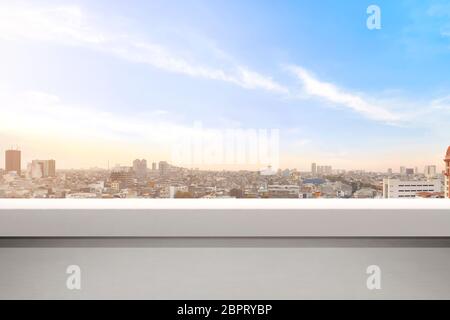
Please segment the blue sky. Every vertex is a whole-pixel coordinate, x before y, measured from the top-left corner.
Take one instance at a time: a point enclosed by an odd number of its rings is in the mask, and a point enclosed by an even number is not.
[[[19,144],[27,161],[36,158],[57,158],[60,167],[104,166],[107,161],[126,163],[137,157],[157,161],[169,158],[166,137],[191,127],[199,120],[205,128],[280,129],[280,160],[283,167],[307,169],[312,161],[345,169],[385,170],[389,167],[439,165],[450,140],[450,1],[240,1],[166,1],[57,1],[0,1],[0,106],[3,116],[0,120],[0,149]],[[381,30],[369,30],[366,26],[367,6],[377,4],[381,10]]]

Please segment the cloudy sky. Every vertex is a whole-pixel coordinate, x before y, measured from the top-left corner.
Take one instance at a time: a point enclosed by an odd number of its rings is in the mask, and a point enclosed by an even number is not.
[[[170,160],[170,144],[200,121],[204,128],[227,129],[280,129],[280,166],[307,170],[312,162],[345,169],[385,170],[389,167],[439,165],[450,140],[450,5],[447,1],[337,1],[333,0],[309,1],[213,0],[165,1],[14,1],[0,0],[0,151],[16,145],[22,149],[24,163],[36,158],[55,158],[59,168],[106,167],[108,162],[126,164],[137,158],[146,158],[150,161]],[[366,8],[375,2],[381,9],[382,29],[368,30]]]

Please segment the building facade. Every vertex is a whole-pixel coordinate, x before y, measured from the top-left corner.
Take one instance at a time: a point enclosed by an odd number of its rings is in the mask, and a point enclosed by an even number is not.
[[[130,167],[115,167],[112,171],[110,177],[111,185],[114,183],[118,183],[119,189],[122,189],[127,188],[133,185],[134,181],[135,174],[132,168]]]
[[[424,169],[424,175],[428,178],[433,178],[437,176],[437,167],[434,165],[426,165]]]
[[[56,177],[56,161],[54,160],[45,160],[44,163],[44,173],[46,176],[47,177]]]
[[[33,160],[31,164],[28,167],[28,173],[31,178],[35,179],[52,177],[56,177],[56,161],[54,160]]]
[[[312,163],[311,166],[311,171],[312,175],[316,175],[317,173],[317,165],[316,163]]]
[[[5,170],[7,173],[10,172],[16,172],[20,175],[21,169],[21,151],[19,150],[6,150],[5,153]]]
[[[160,161],[159,164],[159,169],[160,175],[165,175],[169,173],[170,167],[169,163],[168,163],[165,161]]]
[[[331,175],[332,173],[332,166],[317,166],[317,174],[322,175]]]
[[[145,179],[147,175],[147,161],[144,159],[141,160],[137,159],[133,161],[133,169],[137,178],[140,179]]]
[[[271,198],[299,198],[300,187],[297,185],[268,185],[268,197]]]
[[[418,193],[425,192],[433,193],[437,193],[442,192],[442,184],[439,179],[423,180],[411,180],[391,179],[383,179],[383,198],[416,198]]]
[[[446,198],[450,198],[450,146],[449,146],[446,153],[445,160],[444,158],[445,164],[445,173],[444,171],[445,179],[445,191],[444,189],[445,196]]]

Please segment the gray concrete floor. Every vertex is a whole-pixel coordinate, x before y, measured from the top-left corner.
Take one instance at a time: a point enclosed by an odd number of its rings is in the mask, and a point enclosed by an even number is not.
[[[197,238],[181,239],[147,238],[67,239],[0,239],[0,299],[318,299],[450,299],[450,247],[448,239],[314,239],[310,238],[276,239],[241,238],[231,239]],[[81,269],[81,290],[69,290],[66,286],[67,277],[66,270],[69,265],[78,265]],[[365,272],[370,264],[381,267],[381,290],[369,290],[365,284],[369,275]]]

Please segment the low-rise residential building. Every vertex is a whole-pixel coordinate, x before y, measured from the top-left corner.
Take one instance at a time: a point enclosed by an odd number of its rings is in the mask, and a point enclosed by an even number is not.
[[[268,185],[268,197],[271,198],[299,198],[299,194],[300,188],[298,185]]]

